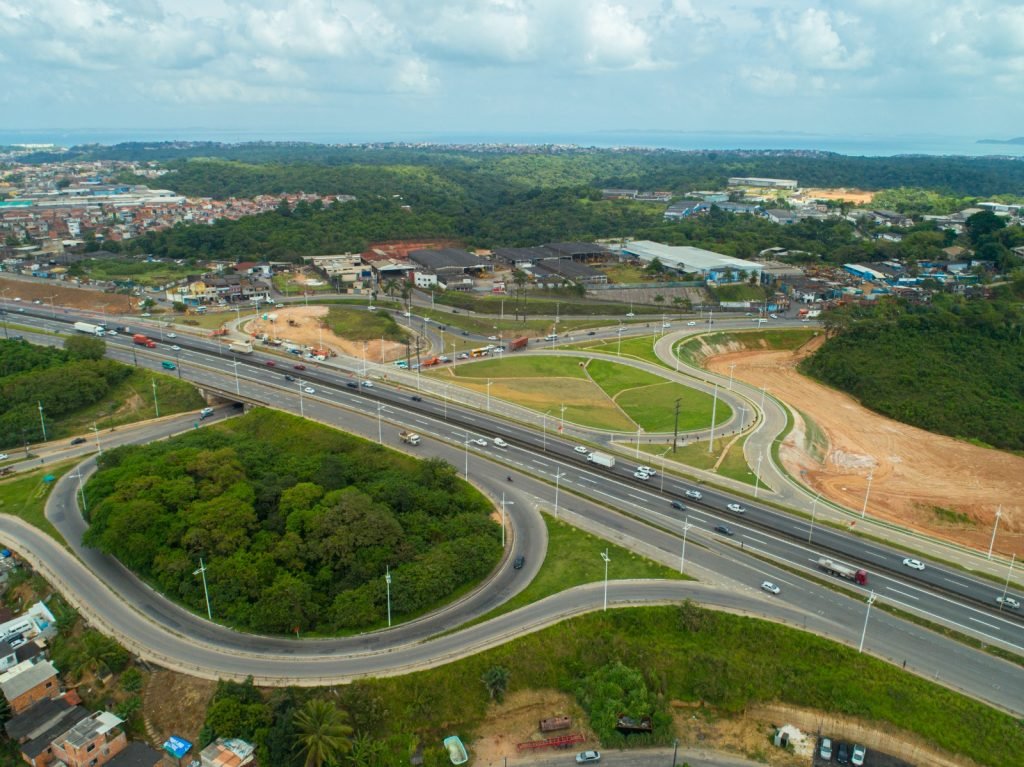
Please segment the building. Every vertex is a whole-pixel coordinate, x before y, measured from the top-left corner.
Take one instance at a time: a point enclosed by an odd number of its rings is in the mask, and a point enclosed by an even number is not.
[[[20,750],[23,760],[33,767],[46,767],[57,759],[53,746],[53,740],[61,734],[68,731],[89,717],[89,712],[81,706],[71,704],[67,696],[58,699],[41,701],[24,713],[9,720],[5,727],[9,736],[20,744]]]
[[[682,201],[671,204],[664,212],[663,217],[666,220],[677,220],[708,212],[711,207],[711,203],[704,201]]]
[[[559,243],[547,243],[542,247],[552,254],[550,257],[565,259],[587,263],[607,261],[611,254],[604,246],[595,243],[583,242],[563,242]]]
[[[751,273],[756,274],[759,282],[761,278],[761,264],[720,254],[699,248],[688,246],[670,246],[650,241],[635,241],[624,245],[622,251],[624,255],[649,263],[656,258],[664,266],[684,274],[700,274],[705,280],[722,283],[746,281]]]
[[[340,255],[308,256],[303,259],[321,272],[330,280],[337,280],[343,283],[353,283],[362,281],[370,278],[371,273],[368,267],[364,266],[361,254],[348,253]]]
[[[418,270],[413,273],[413,282],[416,288],[425,290],[429,290],[438,286],[438,278],[436,273]]]
[[[586,264],[580,263],[566,259],[548,259],[536,263],[530,268],[530,272],[537,278],[551,274],[558,275],[575,284],[590,285],[603,285],[608,284],[608,278],[606,274]]]
[[[789,179],[764,178],[758,177],[733,177],[728,179],[728,186],[780,189],[796,190],[798,187],[798,181]]]
[[[50,638],[56,631],[55,618],[43,602],[36,602],[24,614],[0,624],[0,641],[6,641],[16,648],[23,642],[36,638]]]
[[[9,703],[12,713],[19,714],[25,711],[41,699],[59,697],[61,693],[57,670],[49,660],[34,662],[30,660],[19,663],[0,675],[0,690]]]
[[[189,276],[186,285],[174,287],[164,292],[166,299],[171,302],[180,302],[188,306],[204,306],[216,303],[228,304],[252,301],[269,302],[271,297],[269,284],[242,275],[234,274],[219,275],[207,274],[200,276]]]
[[[426,270],[442,275],[464,274],[479,273],[491,269],[491,264],[488,260],[464,250],[452,248],[444,248],[437,250],[424,249],[410,251],[408,259]]]
[[[130,740],[125,748],[106,763],[108,767],[166,767],[166,763],[162,754],[145,743]]]
[[[91,714],[57,737],[53,741],[53,752],[56,758],[60,760],[68,767],[100,767],[108,762],[127,747],[127,738],[120,726],[124,721],[108,711],[99,711]]]
[[[235,738],[229,739],[218,738],[215,742],[204,748],[200,754],[201,767],[243,767],[254,761],[254,746],[240,739]]]

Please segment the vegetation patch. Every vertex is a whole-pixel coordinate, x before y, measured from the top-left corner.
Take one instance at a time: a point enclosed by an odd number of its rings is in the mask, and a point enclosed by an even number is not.
[[[582,360],[549,356],[511,356],[464,364],[452,369],[452,373],[458,377],[487,378],[495,379],[502,378],[548,378],[553,377],[587,379],[587,374],[581,364]]]
[[[656,340],[656,336],[645,335],[623,339],[620,344],[618,340],[612,341],[603,340],[579,343],[567,348],[580,349],[626,357],[630,357],[664,367],[669,368],[656,354],[654,350],[654,344]]]
[[[715,407],[713,397],[690,387],[670,382],[663,383],[625,391],[616,397],[617,404],[643,429],[650,432],[673,432],[676,423],[675,410],[677,399],[679,403],[678,427],[682,431],[690,431],[711,426],[713,413],[716,425],[726,423],[732,416],[732,409],[720,397]]]
[[[622,392],[639,387],[645,387],[664,383],[664,379],[659,376],[637,368],[606,360],[592,359],[587,362],[586,372],[610,397],[614,398]]]
[[[328,328],[339,337],[355,341],[371,341],[383,338],[390,341],[404,343],[408,337],[408,332],[400,326],[391,313],[378,311],[374,312],[366,311],[364,307],[357,308],[333,305],[329,308],[325,322]]]
[[[680,359],[695,367],[702,367],[708,357],[727,352],[735,352],[753,350],[796,350],[821,331],[808,328],[740,331],[723,331],[704,333],[681,342],[676,348],[676,352]]]
[[[53,486],[53,482],[64,474],[72,467],[72,462],[59,465],[50,466],[0,482],[0,513],[18,517],[41,530],[60,543],[65,544],[64,539],[45,516],[45,505]],[[53,481],[46,481],[45,477],[52,477]]]
[[[454,468],[441,460],[418,461],[351,436],[281,413],[257,409],[248,415],[160,443],[106,451],[88,487],[90,525],[85,542],[115,556],[160,591],[180,599],[190,609],[205,612],[203,589],[197,579],[181,577],[203,558],[213,615],[228,625],[264,633],[330,633],[376,627],[386,619],[384,572],[390,567],[393,615],[410,617],[445,601],[454,593],[485,576],[500,558],[500,529],[491,519],[492,507],[475,489],[458,479]]]
[[[934,515],[937,520],[943,523],[954,526],[975,526],[976,523],[968,514],[937,506],[930,507]]]

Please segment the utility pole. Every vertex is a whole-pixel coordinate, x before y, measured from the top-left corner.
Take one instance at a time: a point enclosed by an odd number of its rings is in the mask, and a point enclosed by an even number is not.
[[[681,398],[677,398],[675,402],[674,434],[672,448],[672,452],[675,453],[677,449],[678,437],[678,429],[680,406],[680,402]]]
[[[158,401],[157,392],[156,381],[154,377],[151,381],[153,392],[155,412],[156,417],[159,418],[160,417]]]
[[[193,576],[201,573],[208,616],[208,617],[212,622],[212,614],[209,597],[207,583],[205,575],[206,569],[202,557],[200,558],[200,567],[193,572]]]
[[[603,610],[607,611],[608,576],[608,569],[610,561],[610,557],[608,557],[607,549],[599,554],[604,562],[605,567],[604,590]]]
[[[387,595],[387,609],[388,627],[390,628],[392,624],[391,607],[390,592],[391,578],[389,569],[389,565],[386,565],[386,572],[385,579]]]
[[[42,431],[43,441],[47,441],[47,436],[46,432],[44,416],[43,411],[43,406],[41,405],[41,401],[38,401],[38,408],[40,419]]]
[[[714,385],[714,393],[712,417],[708,449],[709,454],[713,452],[713,446],[715,427],[717,404],[717,382]]]

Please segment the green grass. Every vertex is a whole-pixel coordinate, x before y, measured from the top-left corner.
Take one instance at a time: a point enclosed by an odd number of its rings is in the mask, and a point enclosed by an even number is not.
[[[292,275],[288,274],[277,274],[272,277],[272,282],[275,288],[281,293],[287,296],[302,295],[303,292],[316,293],[332,293],[336,292],[334,286],[328,282],[318,285],[309,285],[292,281]],[[318,276],[313,279],[320,279]]]
[[[631,305],[627,303],[591,301],[574,296],[551,296],[552,291],[544,291],[544,295],[540,297],[527,295],[521,303],[526,306],[527,316],[534,315],[593,316],[624,315],[630,311]],[[435,302],[483,314],[499,316],[504,299],[504,311],[506,318],[514,314],[516,301],[515,295],[497,296],[484,296],[455,292],[435,294]],[[635,314],[660,314],[667,310],[663,307],[645,306],[637,304],[631,308]]]
[[[814,421],[804,411],[798,411],[803,421],[805,430],[804,443],[804,448],[806,452],[816,460],[823,463],[828,453],[828,439],[821,427]]]
[[[210,330],[215,330],[228,323],[235,320],[238,315],[233,311],[228,312],[220,311],[209,311],[202,314],[190,314],[182,318],[178,321],[184,324]],[[255,313],[251,311],[248,313]]]
[[[193,385],[176,377],[143,369],[135,369],[129,377],[110,392],[103,400],[54,422],[51,438],[64,437],[87,433],[94,423],[101,430],[156,417],[153,395],[153,381],[155,381],[160,417],[204,407],[206,403]]]
[[[16,335],[21,333],[28,332],[46,335],[60,335],[59,333],[39,328],[17,324],[7,321],[6,326],[8,330],[8,334],[12,334]]]
[[[943,523],[951,525],[972,527],[976,525],[969,515],[964,513],[938,506],[932,506],[932,512],[937,520]]]
[[[601,387],[609,396],[614,398],[622,392],[639,387],[645,387],[664,383],[664,379],[654,374],[626,365],[611,361],[592,359],[587,364],[586,371]]]
[[[199,268],[162,262],[149,262],[133,259],[93,259],[83,262],[83,266],[89,277],[95,280],[131,280],[140,285],[149,286],[162,285],[200,271]]]
[[[765,299],[766,295],[764,288],[757,285],[752,285],[745,283],[722,285],[709,289],[713,296],[720,301],[760,301]]]
[[[796,328],[798,329],[767,329],[744,331],[719,331],[701,334],[683,341],[676,348],[678,357],[692,366],[701,367],[708,355],[709,348],[730,346],[732,350],[790,350],[797,349],[821,331],[812,329]]]
[[[514,610],[575,586],[603,580],[605,567],[599,553],[607,549],[610,559],[609,578],[615,580],[638,579],[691,579],[675,570],[662,565],[549,516],[543,516],[548,532],[548,546],[543,565],[528,587],[504,604],[476,622],[481,622]]]
[[[548,356],[510,356],[498,359],[490,359],[472,363],[464,363],[456,369],[449,368],[457,377],[468,378],[534,378],[567,377],[587,380],[588,376],[578,364],[581,360]]]
[[[632,358],[651,363],[670,369],[654,352],[654,344],[655,338],[651,335],[642,336],[623,339],[620,345],[617,339],[610,342],[603,340],[595,342],[586,342],[575,344],[565,348],[579,349]]]
[[[706,439],[678,447],[675,453],[668,452],[666,458],[699,470],[712,471],[725,450],[726,454],[716,470],[717,474],[754,486],[755,477],[746,461],[743,451],[744,438],[732,442],[732,437],[715,438],[712,452],[708,452]],[[641,444],[641,451],[660,457],[666,447]]]
[[[58,478],[63,475],[73,467],[74,461],[44,467],[26,474],[20,475],[16,478],[0,481],[0,513],[18,517],[44,532],[58,542],[65,546],[65,540],[45,517],[45,504],[53,485],[44,481],[44,477],[51,476]]]
[[[709,704],[717,716],[741,713],[748,705],[773,702],[816,709],[839,716],[862,718],[884,730],[889,725],[914,733],[941,749],[994,767],[1016,763],[1024,745],[1024,732],[1016,718],[849,647],[789,627],[685,604],[680,606],[609,610],[579,617],[443,667],[407,675],[361,682],[369,693],[383,701],[404,701],[404,705],[391,706],[380,736],[390,747],[388,763],[399,763],[408,757],[409,732],[428,745],[427,764],[439,764],[439,739],[454,732],[470,743],[492,704],[480,677],[494,665],[510,669],[508,693],[527,690],[557,689],[572,694],[585,674],[616,661],[642,670],[661,699]]]
[[[356,341],[368,341],[382,338],[397,342],[404,342],[408,337],[408,332],[400,326],[389,312],[371,312],[362,307],[356,308],[333,305],[328,310],[326,324],[337,336]]]

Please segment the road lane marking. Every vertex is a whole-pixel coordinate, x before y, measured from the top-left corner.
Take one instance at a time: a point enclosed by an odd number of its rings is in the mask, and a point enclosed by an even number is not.
[[[997,630],[1001,630],[1000,627],[994,625],[978,619],[969,616],[968,619],[972,621],[988,627]]]
[[[903,591],[887,586],[886,590],[896,593],[908,598],[918,601],[919,597],[915,596]]]
[[[885,555],[868,550],[862,552],[868,556],[872,556],[878,559],[887,560],[891,559],[891,555]]]
[[[753,537],[747,534],[743,534],[743,537],[754,542],[759,544],[763,546],[767,546],[768,544],[767,542]]]

